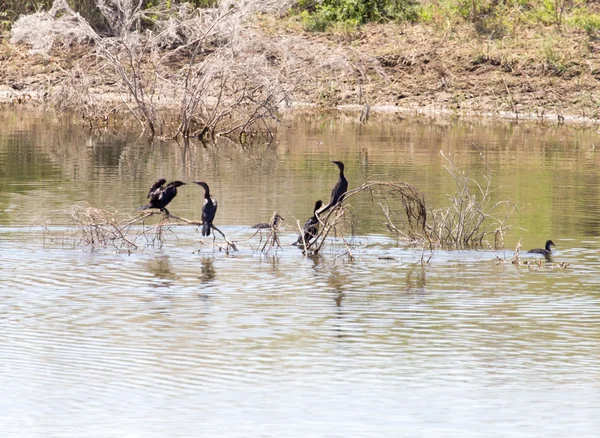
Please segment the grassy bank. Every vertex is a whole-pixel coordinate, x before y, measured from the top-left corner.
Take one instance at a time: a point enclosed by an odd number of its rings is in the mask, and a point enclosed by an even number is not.
[[[374,105],[394,105],[411,108],[445,109],[457,113],[503,114],[512,117],[530,116],[563,120],[564,116],[599,118],[600,40],[600,4],[583,1],[526,1],[451,0],[431,1],[387,0],[359,2],[348,0],[327,0],[288,18],[287,27],[291,32],[303,32],[311,38],[325,38],[331,44],[340,44],[365,57],[375,58],[378,69],[360,71],[361,88],[358,93],[343,92],[343,87],[326,89],[322,96],[331,104],[353,103],[361,99]],[[278,19],[276,26],[285,27]],[[351,7],[358,4],[368,8]]]
[[[295,9],[301,15],[305,30],[313,31],[325,31],[329,29],[351,29],[367,23],[400,22],[418,23],[430,26],[439,30],[447,30],[467,24],[471,26],[479,35],[494,38],[517,34],[525,29],[553,26],[584,31],[593,37],[600,29],[600,17],[597,3],[581,0],[536,0],[532,1],[516,0],[449,0],[427,1],[403,0],[324,0],[317,2],[313,0],[299,0]]]
[[[343,106],[361,108],[438,112],[460,115],[487,115],[517,118],[531,117],[554,120],[582,117],[593,120],[600,118],[600,17],[597,4],[578,1],[459,1],[415,2],[403,0],[334,0],[312,2],[298,1],[285,14],[259,13],[243,23],[244,39],[252,35],[253,46],[243,56],[231,61],[232,69],[244,69],[250,60],[261,69],[261,74],[277,76],[263,78],[267,84],[277,83],[285,89],[286,104],[309,104],[327,108]],[[81,61],[94,47],[89,44],[55,44],[47,55],[31,55],[25,45],[9,45],[6,31],[0,50],[0,97],[5,101],[27,101],[23,96],[51,98],[69,80],[74,80],[73,70],[78,68],[86,72],[86,94],[97,97],[95,102],[110,101],[127,92],[120,84],[122,80],[115,72],[91,58]],[[175,77],[189,62],[180,46],[160,47],[163,62],[159,66],[144,58],[146,65],[160,71],[160,78]],[[163,97],[159,105],[179,104]]]

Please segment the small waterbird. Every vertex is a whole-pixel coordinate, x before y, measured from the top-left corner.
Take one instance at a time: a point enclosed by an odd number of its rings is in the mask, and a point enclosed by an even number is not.
[[[331,163],[336,164],[339,169],[339,178],[333,189],[332,189],[330,202],[319,212],[320,216],[322,214],[343,201],[348,188],[348,181],[344,174],[344,163],[340,161],[331,161]]]
[[[210,195],[210,190],[208,184],[204,182],[200,181],[195,181],[194,183],[199,185],[204,188],[205,193],[202,208],[202,221],[203,225],[202,232],[202,236],[210,236],[210,232],[214,218],[216,214],[218,205],[216,199]]]
[[[252,227],[252,228],[265,229],[276,229],[279,225],[280,221],[284,221],[284,218],[276,212],[275,213],[269,223],[259,223],[253,226]]]
[[[549,256],[552,254],[551,247],[552,246],[556,246],[553,242],[552,240],[547,240],[549,241],[546,241],[545,247],[544,249],[540,248],[532,249],[528,251],[528,253],[539,254],[541,254],[545,256]]]
[[[173,199],[177,194],[177,187],[187,184],[181,181],[173,181],[162,187],[167,180],[161,178],[152,185],[146,197],[150,199],[149,204],[138,208],[138,210],[145,210],[151,208],[155,208],[168,215],[170,214],[166,207]]]
[[[302,230],[302,234],[299,235],[297,241],[291,244],[294,245],[303,245],[304,243],[308,244],[310,240],[316,236],[318,231],[319,220],[317,215],[317,211],[322,207],[322,201],[318,200],[315,204],[313,212],[313,216],[308,219],[305,223]]]

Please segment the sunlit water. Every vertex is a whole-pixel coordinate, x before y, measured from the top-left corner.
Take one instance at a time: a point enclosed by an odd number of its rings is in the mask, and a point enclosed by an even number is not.
[[[201,436],[330,437],[368,436],[487,437],[596,437],[600,426],[600,159],[595,151],[596,130],[564,127],[387,119],[361,126],[352,118],[323,115],[284,120],[277,144],[252,148],[184,146],[110,134],[99,136],[41,114],[0,112],[0,278],[0,427],[3,437],[185,437]],[[395,241],[385,229],[382,217],[364,196],[351,203],[358,220],[351,261],[340,247],[329,245],[320,257],[308,258],[289,245],[295,238],[295,216],[303,223],[317,198],[326,199],[337,177],[331,158],[344,160],[352,188],[374,175],[386,174],[418,186],[433,204],[443,205],[453,190],[440,149],[481,182],[486,160],[493,172],[492,185],[500,199],[509,197],[520,208],[505,239],[505,250],[436,251],[427,264],[420,261],[431,254]],[[193,227],[171,227],[161,245],[142,245],[127,254],[109,246],[83,246],[73,235],[74,227],[64,209],[84,202],[98,208],[132,214],[144,202],[148,186],[161,175],[168,179],[206,180],[220,203],[215,224],[240,246],[239,252],[220,252]],[[249,225],[267,220],[276,209],[286,218],[281,249],[263,255]],[[552,261],[516,266],[509,262],[519,239],[526,247],[540,246],[550,237],[558,246]],[[200,216],[201,189],[185,185],[170,206],[172,213],[191,218]]]

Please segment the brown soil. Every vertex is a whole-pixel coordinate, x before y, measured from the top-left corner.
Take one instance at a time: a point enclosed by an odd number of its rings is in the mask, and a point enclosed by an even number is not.
[[[305,33],[297,22],[262,18],[254,31],[286,43],[291,51],[296,51],[300,62],[311,62],[306,48],[310,47],[328,64],[319,74],[305,78],[294,94],[294,102],[326,107],[362,109],[367,103],[373,111],[407,111],[463,115],[481,115],[558,120],[596,120],[600,115],[600,43],[581,32],[560,31],[554,28],[527,31],[517,37],[507,37],[497,40],[480,37],[470,28],[441,31],[421,26],[368,25],[358,31],[334,32],[325,34]],[[0,46],[0,102],[24,103],[50,96],[69,76],[69,72],[91,48],[83,46],[60,51],[56,49],[49,58],[29,54],[26,47],[10,47],[6,34]],[[92,74],[92,91],[95,95],[105,97],[116,90],[118,79],[94,62],[86,64],[86,72]],[[175,69],[179,63],[174,61],[169,67]]]

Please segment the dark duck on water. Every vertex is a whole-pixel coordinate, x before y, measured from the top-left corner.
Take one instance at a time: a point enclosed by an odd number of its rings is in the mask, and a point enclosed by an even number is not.
[[[163,187],[166,181],[167,180],[161,178],[152,185],[146,197],[150,199],[149,204],[138,208],[138,210],[145,210],[151,208],[159,209],[162,213],[170,214],[166,207],[173,199],[177,194],[177,187],[187,184],[181,181],[174,181],[169,183]]]
[[[556,246],[553,242],[552,240],[547,240],[549,241],[546,241],[545,247],[544,249],[540,248],[532,249],[528,251],[528,253],[537,254],[541,254],[545,256],[549,256],[552,254],[551,247],[552,246]]]
[[[204,188],[205,193],[202,208],[202,221],[203,225],[202,232],[202,236],[210,236],[210,230],[211,230],[213,221],[217,211],[217,202],[215,198],[210,195],[210,190],[208,184],[204,182],[200,181],[195,181],[195,184],[197,184]]]

